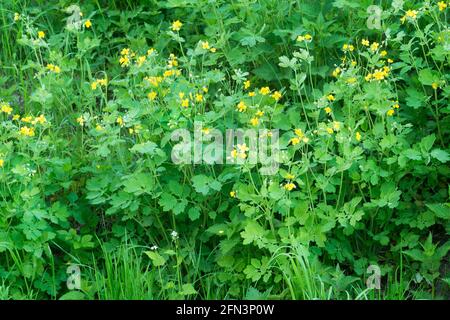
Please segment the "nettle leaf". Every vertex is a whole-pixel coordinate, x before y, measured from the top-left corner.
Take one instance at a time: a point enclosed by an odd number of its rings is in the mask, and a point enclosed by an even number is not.
[[[164,257],[159,254],[158,252],[154,251],[145,251],[144,253],[150,258],[152,262],[155,267],[159,267],[164,265],[166,261]]]
[[[123,178],[126,179],[123,184],[125,188],[124,189],[125,192],[130,193],[137,195],[140,195],[145,193],[150,194],[153,190],[155,182],[152,176],[148,173],[139,173]]]
[[[406,101],[407,105],[415,109],[422,107],[424,105],[427,98],[423,93],[412,87],[409,88],[405,90],[408,95]]]
[[[448,153],[446,151],[439,149],[435,149],[430,152],[431,157],[432,157],[443,163],[450,161],[450,157]]]
[[[448,220],[450,219],[450,205],[446,203],[442,203],[444,204],[426,204],[426,205],[437,217]]]
[[[222,185],[219,181],[215,180],[212,178],[205,175],[197,175],[192,178],[193,186],[196,191],[204,195],[208,195],[211,192],[216,191],[220,191],[222,186]]]
[[[192,295],[197,293],[197,292],[192,284],[188,283],[189,284],[183,284],[182,286],[182,290],[180,292],[181,295]]]
[[[201,213],[199,209],[195,207],[191,207],[188,212],[188,214],[189,218],[193,221],[197,220],[200,216],[200,212]]]
[[[154,153],[154,152],[157,147],[157,146],[154,142],[148,141],[146,142],[134,145],[130,150],[131,152],[145,154],[150,154]]]
[[[158,202],[161,207],[162,207],[164,211],[171,211],[175,206],[176,202],[176,198],[172,195],[169,193],[163,193],[160,198]]]
[[[419,80],[422,84],[431,86],[434,82],[439,82],[440,78],[439,73],[436,71],[429,69],[424,69],[419,72]]]
[[[421,160],[421,153],[419,151],[412,149],[408,149],[404,151],[403,150],[403,155],[412,160]]]
[[[243,239],[244,239],[243,244],[246,245],[255,242],[259,243],[264,237],[266,233],[266,232],[262,226],[260,225],[255,221],[250,220],[247,224],[243,231],[240,233]]]

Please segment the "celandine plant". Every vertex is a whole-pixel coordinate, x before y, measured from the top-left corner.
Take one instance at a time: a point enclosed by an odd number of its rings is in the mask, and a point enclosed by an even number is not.
[[[151,6],[145,1],[100,1],[83,5],[63,0],[51,4],[1,3],[0,103],[0,299],[371,299],[448,298],[449,204],[449,51],[448,1],[395,1],[379,6],[371,1],[221,1],[159,2]]]

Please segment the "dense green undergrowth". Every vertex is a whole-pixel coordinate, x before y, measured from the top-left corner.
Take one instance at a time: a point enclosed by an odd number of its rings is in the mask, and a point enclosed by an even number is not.
[[[450,34],[448,19],[450,3],[444,1],[268,0],[255,1],[189,0],[147,1],[21,1],[0,1],[0,299],[434,299],[448,299],[449,203],[449,73]],[[217,132],[240,128],[260,130],[272,144],[279,133],[278,170],[268,176],[260,164],[251,162],[250,140],[232,146],[223,157],[237,164],[175,163],[171,156],[177,142],[170,137],[177,128],[200,133],[206,146]]]

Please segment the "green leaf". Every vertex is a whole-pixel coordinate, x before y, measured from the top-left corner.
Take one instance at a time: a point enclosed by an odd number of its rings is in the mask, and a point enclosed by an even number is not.
[[[159,267],[164,265],[166,261],[165,258],[155,251],[145,251],[144,253],[150,258],[152,262],[155,267]]]
[[[84,300],[86,297],[84,293],[83,292],[74,290],[75,291],[70,291],[66,293],[59,298],[59,300]]]
[[[450,161],[450,157],[448,153],[446,151],[439,149],[435,149],[431,151],[430,155],[434,158],[443,163]]]
[[[188,214],[189,218],[193,221],[197,220],[200,216],[200,211],[199,209],[195,207],[191,207],[188,212]]]

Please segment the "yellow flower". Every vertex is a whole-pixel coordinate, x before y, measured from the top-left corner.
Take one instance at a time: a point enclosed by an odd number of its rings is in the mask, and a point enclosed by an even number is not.
[[[351,61],[351,66],[355,67],[357,64],[358,63],[354,60]]]
[[[373,76],[370,72],[366,77],[365,75],[365,80],[368,81],[370,81],[373,77]]]
[[[116,121],[117,124],[122,127],[124,124],[123,118],[120,116],[119,116]]]
[[[210,47],[210,52],[214,53],[218,50],[216,48],[212,47],[211,49]]]
[[[19,114],[15,114],[12,119],[12,120],[16,120],[15,121],[20,119],[20,115]]]
[[[303,131],[300,129],[298,128],[294,130],[295,135],[296,135],[300,138],[302,138],[304,135]]]
[[[129,55],[130,51],[130,49],[128,48],[123,48],[120,53],[122,55]]]
[[[327,96],[327,100],[331,102],[334,101],[335,101],[335,97],[331,94],[330,94]]]
[[[259,92],[261,93],[259,94],[266,95],[270,93],[270,88],[268,87],[263,87],[261,88],[260,88]]]
[[[236,191],[230,191],[230,193],[229,193],[231,198],[235,198],[236,196]]]
[[[185,93],[183,92],[179,92],[178,95],[180,99],[183,99],[185,95]]]
[[[16,21],[20,20],[21,17],[19,13],[15,12],[17,13],[14,13],[14,21]]]
[[[399,109],[400,107],[398,103],[399,102],[395,102],[395,104],[393,106],[394,109]]]
[[[245,152],[249,151],[249,147],[246,144],[246,143],[242,144],[238,144],[237,146],[239,150],[241,153],[245,153]]]
[[[239,112],[243,112],[246,111],[247,107],[243,101],[241,101],[237,106],[237,108]]]
[[[251,97],[257,96],[255,95],[257,94],[253,91],[251,91],[251,93],[250,91],[248,95]]]
[[[208,87],[204,86],[202,89],[202,90],[204,93],[208,93]]]
[[[362,45],[367,47],[371,44],[370,43],[367,39],[363,39],[361,42]]]
[[[208,128],[203,128],[202,130],[202,134],[203,132],[206,136],[207,135],[210,133],[210,129]]]
[[[202,49],[209,50],[210,48],[209,42],[207,41],[201,41],[201,43]]]
[[[152,101],[156,99],[157,95],[158,94],[154,91],[150,91],[152,92],[148,93],[147,97]]]
[[[38,123],[42,124],[46,123],[47,120],[46,119],[44,115],[40,115],[40,116],[35,118],[34,123]]]
[[[393,109],[391,109],[387,111],[387,116],[389,116],[389,117],[394,115],[395,114],[395,110]]]
[[[312,36],[310,34],[306,34],[304,37],[305,40],[307,41],[311,41],[312,40]]]
[[[280,99],[282,96],[280,92],[279,91],[275,91],[271,96],[273,99],[277,101],[280,100]]]
[[[13,111],[12,107],[10,107],[9,103],[1,103],[1,112],[5,113],[9,115]]]
[[[296,40],[299,42],[306,40],[305,39],[305,37],[301,35],[299,35]]]
[[[300,139],[298,137],[294,137],[295,138],[291,138],[289,141],[289,143],[291,143],[293,145],[298,145],[296,144],[300,143]]]
[[[353,84],[357,82],[357,78],[353,77],[349,78],[345,81],[349,84]]]
[[[98,85],[98,81],[97,80],[91,83],[91,88],[92,90],[96,90]]]
[[[334,77],[338,77],[341,72],[341,70],[338,66],[332,73],[333,78]]]
[[[89,19],[87,20],[86,20],[84,24],[86,28],[90,28],[92,25],[91,21]]]
[[[388,58],[387,61],[390,65],[391,64],[394,62],[392,59]]]
[[[439,88],[439,84],[435,82],[433,82],[432,85],[431,85],[434,90],[437,90]]]
[[[84,126],[84,124],[85,120],[84,120],[83,116],[81,116],[77,118],[76,121],[80,126]]]
[[[296,185],[294,183],[290,182],[284,185],[284,189],[288,190],[286,191],[291,191],[296,188]]]
[[[45,36],[45,32],[43,31],[38,31],[38,38],[43,39]]]
[[[153,54],[156,50],[153,48],[151,48],[147,50],[147,56],[149,56]]]
[[[264,111],[259,110],[256,112],[256,116],[258,117],[262,117],[264,115]]]
[[[332,111],[333,110],[329,107],[327,107],[324,109],[327,114],[330,114]]]
[[[4,165],[4,160],[2,159],[0,159],[0,167],[3,167]]]
[[[21,120],[22,122],[27,123],[31,123],[33,119],[32,118],[31,116],[26,116],[28,117],[23,117]]]
[[[296,177],[290,173],[288,173],[285,175],[285,179],[290,180],[292,180]]]
[[[361,139],[361,135],[359,131],[357,131],[355,135],[355,139],[358,141],[362,140]]]
[[[339,131],[341,126],[341,123],[337,121],[334,121],[333,124],[333,128],[335,131]]]
[[[379,44],[377,42],[373,42],[370,47],[370,50],[373,52],[377,51],[379,47]]]
[[[20,135],[31,137],[35,135],[35,133],[34,128],[30,128],[26,126],[23,127],[19,129],[21,130],[19,131]]]
[[[146,60],[146,56],[140,56],[136,59],[136,63],[138,66],[142,66]]]
[[[95,129],[97,130],[95,131],[102,131],[105,129],[99,124],[97,124]]]
[[[122,67],[125,67],[129,65],[130,63],[129,57],[127,56],[122,56],[121,58],[120,56],[119,62]]]
[[[238,153],[236,149],[233,149],[231,152],[231,157],[233,158],[237,158],[237,155]]]
[[[334,130],[333,132],[333,129],[328,127],[326,130],[329,134],[333,134]]]
[[[203,100],[203,95],[201,94],[196,94],[195,99],[197,102],[202,102]]]
[[[408,10],[405,15],[407,18],[416,19],[417,15],[418,12],[415,10]]]
[[[177,20],[173,22],[172,25],[172,30],[175,31],[179,31],[181,28],[183,24],[178,20]]]
[[[354,51],[354,47],[353,45],[345,44],[343,46],[343,50],[346,51],[350,51],[350,52]]]
[[[250,124],[253,126],[257,126],[259,123],[259,119],[255,117],[250,120]]]
[[[386,72],[383,70],[377,69],[379,70],[376,70],[373,74],[373,78],[376,80],[380,81],[384,79],[386,75]]]
[[[383,57],[384,57],[388,54],[386,50],[384,50],[380,52],[380,56]]]
[[[445,1],[442,1],[438,2],[439,11],[444,11],[447,7],[447,3],[443,2]]]
[[[251,85],[251,84],[250,80],[248,80],[244,82],[244,89],[248,89]]]
[[[182,99],[181,106],[186,108],[189,107],[189,99]]]

